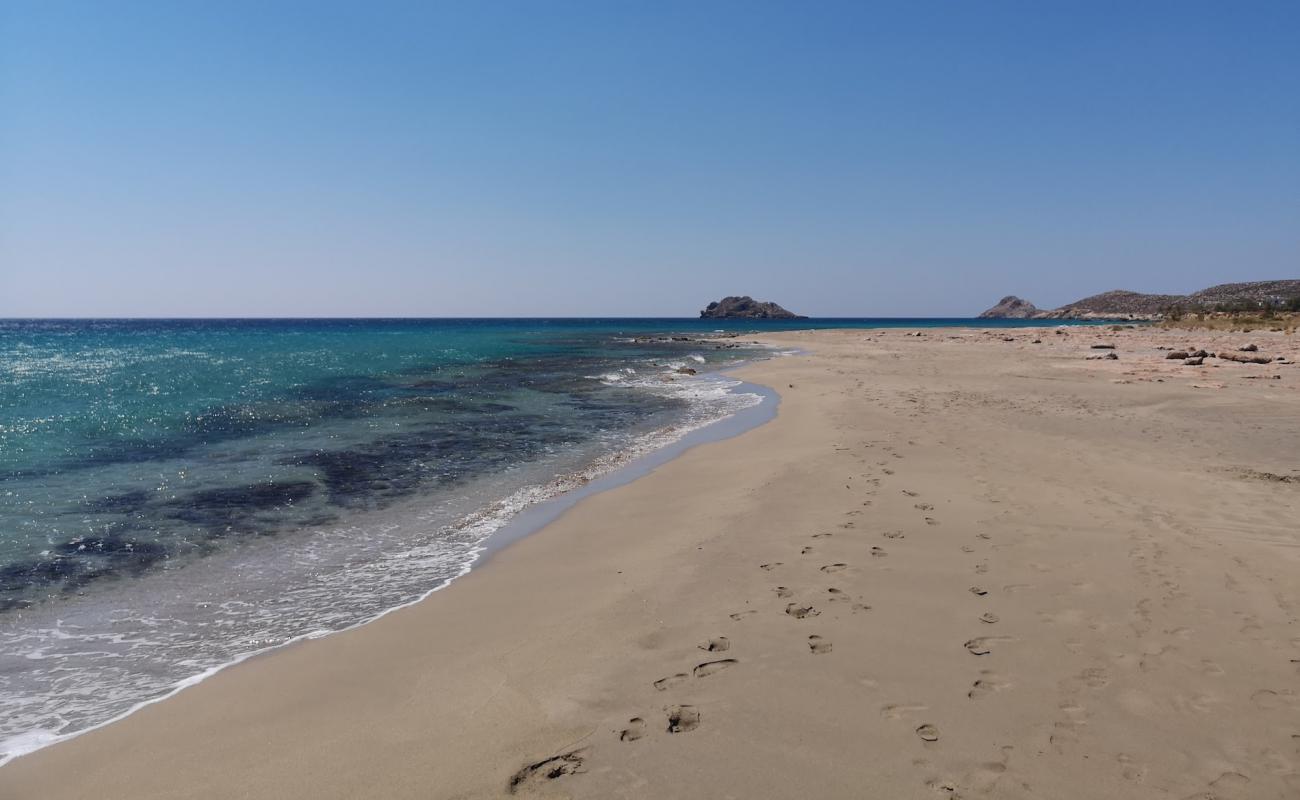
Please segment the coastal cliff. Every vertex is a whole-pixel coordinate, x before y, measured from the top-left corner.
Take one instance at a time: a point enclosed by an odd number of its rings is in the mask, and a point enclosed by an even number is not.
[[[795,314],[773,302],[756,301],[750,296],[728,296],[719,301],[712,302],[700,312],[700,319],[746,318],[751,319],[807,319],[807,317]]]

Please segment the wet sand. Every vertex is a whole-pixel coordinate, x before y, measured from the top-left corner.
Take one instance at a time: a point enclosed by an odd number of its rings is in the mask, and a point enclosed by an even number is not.
[[[738,375],[781,392],[778,418],[731,440],[702,445],[628,485],[584,499],[553,524],[513,544],[447,590],[362,628],[254,658],[120,722],[0,767],[0,798],[232,798],[708,797],[1292,798],[1300,794],[1300,462],[1300,371],[1294,363],[1186,365],[1162,347],[1299,356],[1293,335],[1097,329],[995,331],[823,331],[766,337],[807,354],[750,365]]]

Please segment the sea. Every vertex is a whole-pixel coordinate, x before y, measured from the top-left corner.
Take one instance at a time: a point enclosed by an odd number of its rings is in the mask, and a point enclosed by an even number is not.
[[[725,371],[745,361],[782,355],[745,339],[753,332],[830,327],[1016,327],[1018,321],[949,319],[715,320],[591,319],[0,320],[0,762],[108,722],[260,651],[352,627],[431,594],[471,570],[501,528],[523,511],[766,400]]]

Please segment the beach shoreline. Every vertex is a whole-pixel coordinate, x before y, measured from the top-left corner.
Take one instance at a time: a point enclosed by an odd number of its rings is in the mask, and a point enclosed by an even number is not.
[[[502,518],[482,539],[460,571],[413,597],[345,626],[303,633],[271,646],[237,654],[226,661],[180,680],[164,692],[138,702],[125,710],[101,722],[71,732],[54,734],[38,732],[25,738],[21,736],[6,740],[7,750],[0,754],[0,766],[39,750],[115,724],[142,709],[161,702],[247,660],[267,656],[283,648],[342,633],[367,625],[389,614],[425,600],[476,569],[481,569],[495,553],[544,527],[586,497],[630,482],[694,447],[735,436],[774,417],[779,396],[769,388],[727,378],[727,373],[749,362],[745,361],[683,380],[710,385],[722,380],[730,384],[725,393],[739,397],[755,397],[756,401],[703,421],[683,419],[666,428],[655,430],[634,439],[623,449],[607,453],[575,472],[555,476],[543,486],[528,486],[471,514],[461,521],[464,526]],[[532,495],[516,509],[509,503],[518,495]],[[780,357],[780,353],[769,353],[765,357]]]
[[[1211,379],[1167,360],[1156,347],[1195,339],[1237,344],[1240,334],[1019,328],[990,331],[933,328],[925,331],[840,330],[763,336],[804,355],[747,364],[735,376],[779,391],[777,418],[731,438],[692,447],[632,482],[581,498],[540,531],[515,540],[428,602],[418,602],[359,628],[259,655],[120,721],[20,758],[0,768],[0,790],[14,798],[103,797],[480,797],[535,793],[546,796],[859,796],[865,784],[909,796],[1059,796],[1064,787],[1093,786],[1072,796],[1283,796],[1299,784],[1285,722],[1297,707],[1294,680],[1294,536],[1284,525],[1296,502],[1285,455],[1297,444],[1295,366],[1226,365]],[[1119,359],[1086,361],[1095,344],[1115,344]],[[1261,349],[1296,348],[1281,337],[1256,333]],[[1280,480],[1254,480],[1231,472],[1248,468]]]

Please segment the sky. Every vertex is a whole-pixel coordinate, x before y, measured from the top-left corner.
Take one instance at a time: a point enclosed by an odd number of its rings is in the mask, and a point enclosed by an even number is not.
[[[0,316],[690,316],[724,294],[749,294],[813,316],[971,316],[1011,293],[1050,308],[1111,288],[1179,294],[1230,281],[1300,277],[1300,2],[1067,2],[948,2],[475,1],[471,2],[84,2],[0,0]]]

